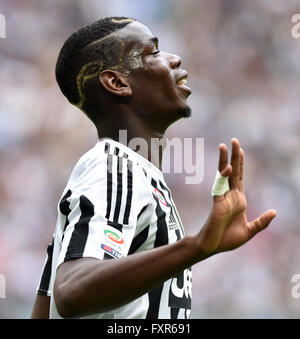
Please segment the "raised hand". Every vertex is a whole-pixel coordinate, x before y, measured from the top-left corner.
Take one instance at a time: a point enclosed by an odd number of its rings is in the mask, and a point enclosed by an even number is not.
[[[232,151],[230,164],[228,164],[228,151],[225,144],[220,144],[219,149],[219,171],[223,177],[228,177],[230,190],[224,194],[219,196],[214,196],[214,199],[212,211],[206,223],[199,233],[200,246],[205,255],[210,255],[221,252],[232,250],[242,245],[252,238],[257,233],[266,228],[277,214],[276,210],[269,210],[260,215],[256,220],[248,221],[246,216],[247,204],[246,197],[244,191],[243,177],[244,157],[244,153],[240,146],[239,141],[235,138],[231,140],[232,144]]]

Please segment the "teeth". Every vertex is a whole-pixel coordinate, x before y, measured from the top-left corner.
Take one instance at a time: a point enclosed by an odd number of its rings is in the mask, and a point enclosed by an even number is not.
[[[177,84],[178,85],[184,85],[188,82],[187,81],[186,79],[182,79],[178,81]]]

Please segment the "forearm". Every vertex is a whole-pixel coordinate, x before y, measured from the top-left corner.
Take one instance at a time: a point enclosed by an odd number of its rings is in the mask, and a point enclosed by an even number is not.
[[[201,255],[197,249],[194,237],[187,237],[174,244],[163,246],[158,248],[131,255],[123,258],[103,261],[93,260],[87,261],[83,261],[76,270],[72,269],[64,276],[64,282],[56,281],[54,290],[54,294],[58,310],[65,317],[75,317],[104,312],[117,308],[137,298],[185,269],[201,259]]]
[[[31,318],[32,319],[48,319],[49,317],[50,297],[43,295],[37,294],[36,297],[32,313]]]

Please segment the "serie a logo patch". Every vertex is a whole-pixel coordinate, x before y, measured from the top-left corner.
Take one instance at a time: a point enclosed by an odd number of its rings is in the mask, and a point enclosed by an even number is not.
[[[122,257],[124,255],[125,247],[125,241],[122,232],[119,231],[110,226],[106,226],[103,231],[103,234],[101,244],[101,249],[113,257],[118,258]]]
[[[109,239],[117,244],[124,244],[124,240],[122,236],[118,235],[116,232],[109,230],[104,230],[104,233]]]

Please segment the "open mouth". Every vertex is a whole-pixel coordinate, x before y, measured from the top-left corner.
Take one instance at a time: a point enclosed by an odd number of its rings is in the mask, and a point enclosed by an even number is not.
[[[187,81],[187,75],[186,75],[182,77],[176,81],[176,85],[183,90],[189,95],[193,92],[191,90],[187,85],[186,87]]]
[[[187,81],[186,78],[184,78],[179,80],[175,83],[180,86],[181,85],[186,85]]]

